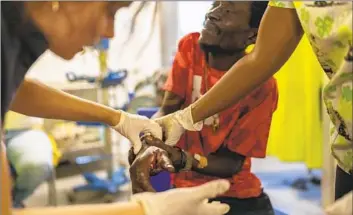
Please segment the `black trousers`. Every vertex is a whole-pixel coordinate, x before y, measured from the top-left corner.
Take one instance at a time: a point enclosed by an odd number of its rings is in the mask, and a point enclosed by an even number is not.
[[[271,202],[267,194],[263,192],[259,197],[252,198],[242,199],[227,197],[220,197],[210,200],[211,201],[220,201],[220,202],[228,204],[230,207],[230,211],[225,215],[274,215],[274,210],[272,206]]]
[[[336,173],[335,192],[335,198],[336,200],[342,197],[346,194],[353,190],[353,174],[350,174],[341,169],[338,165],[336,169]]]

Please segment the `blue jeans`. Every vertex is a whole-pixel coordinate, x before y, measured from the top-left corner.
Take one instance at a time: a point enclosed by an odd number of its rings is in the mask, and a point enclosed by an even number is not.
[[[12,193],[14,207],[21,207],[24,200],[33,194],[33,193],[38,186],[48,179],[53,170],[53,159],[51,142],[47,135],[43,131],[35,130],[23,130],[7,131],[5,135],[5,143],[7,147],[7,155],[14,174],[14,185]]]

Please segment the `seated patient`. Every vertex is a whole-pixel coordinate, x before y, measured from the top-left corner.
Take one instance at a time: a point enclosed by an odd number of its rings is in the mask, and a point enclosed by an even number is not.
[[[171,154],[179,155],[179,159],[172,158],[177,172],[173,177],[172,183],[176,188],[196,186],[218,178],[226,178],[232,183],[231,188],[226,194],[213,200],[227,203],[232,207],[228,215],[247,215],[251,214],[262,215],[274,214],[269,198],[263,191],[260,180],[251,171],[251,157],[261,158],[265,157],[268,138],[272,117],[277,105],[278,93],[275,79],[270,78],[264,85],[260,86],[237,104],[226,110],[205,120],[203,129],[199,132],[186,132],[175,147],[170,147],[166,150]],[[247,46],[255,42],[260,21],[268,2],[240,2],[216,1],[207,14],[202,31],[188,34],[180,40],[172,68],[165,86],[166,93],[161,109],[154,117],[160,117],[184,108],[194,102],[209,90],[238,60],[246,55],[245,50]]]
[[[40,129],[43,123],[43,119],[29,117],[13,112],[9,112],[6,117],[5,132],[5,142],[8,160],[11,166],[13,179],[14,179],[12,193],[13,203],[13,207],[18,208],[24,207],[23,201],[27,199],[35,190],[42,183],[47,180],[53,170],[53,153],[51,140],[45,132]]]

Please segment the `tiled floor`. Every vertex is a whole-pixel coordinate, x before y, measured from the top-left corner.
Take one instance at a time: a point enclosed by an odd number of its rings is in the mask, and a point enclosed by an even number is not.
[[[289,215],[318,215],[323,214],[320,208],[320,196],[321,194],[319,186],[309,185],[307,191],[301,191],[291,188],[289,185],[295,178],[306,177],[306,169],[304,165],[300,164],[285,164],[278,161],[277,159],[269,157],[265,159],[254,159],[253,164],[253,170],[260,178],[266,191],[270,197],[275,208]],[[85,183],[81,175],[67,178],[57,180],[56,186],[58,191],[57,195],[58,205],[64,205],[69,204],[67,196],[73,186]],[[25,203],[29,206],[45,206],[47,203],[47,185],[43,184]],[[91,193],[81,193],[78,197],[78,203],[83,203],[100,202],[104,201],[103,195],[98,195],[93,198]],[[130,185],[126,185],[121,188],[121,192],[116,196],[116,200],[121,201],[125,201],[129,199],[130,193]],[[105,173],[100,171],[97,175],[104,177]]]
[[[307,190],[303,191],[295,189],[290,186],[296,179],[300,178],[304,179],[308,177],[307,170],[304,164],[296,163],[282,163],[275,158],[270,157],[265,159],[254,159],[252,163],[253,171],[261,180],[266,192],[268,193],[275,208],[289,215],[318,215],[323,214],[321,207],[321,193],[320,186],[314,185],[310,183],[307,184]]]

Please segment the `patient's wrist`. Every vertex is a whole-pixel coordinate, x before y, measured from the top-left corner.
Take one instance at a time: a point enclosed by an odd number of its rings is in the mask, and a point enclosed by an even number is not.
[[[181,149],[177,147],[171,147],[172,149],[172,153],[170,154],[173,165],[177,170],[180,169],[182,169],[184,167],[183,164],[183,159],[184,155],[182,149]]]
[[[185,151],[180,148],[177,147],[173,147],[178,150],[180,158],[177,162],[178,163],[173,164],[177,172],[184,171],[190,171],[192,168],[193,163],[193,159],[192,155]]]
[[[171,155],[171,159],[173,163],[173,165],[181,165],[182,161],[182,153],[183,153],[182,151],[180,152],[176,150],[173,150],[172,154]]]

